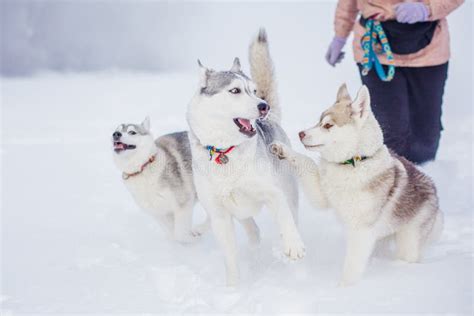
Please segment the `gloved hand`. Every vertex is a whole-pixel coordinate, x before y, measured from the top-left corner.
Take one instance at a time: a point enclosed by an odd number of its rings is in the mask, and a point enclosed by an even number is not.
[[[335,66],[335,64],[339,63],[344,57],[345,53],[341,51],[345,45],[346,41],[346,38],[335,36],[332,41],[325,56],[326,60],[331,66]]]
[[[396,19],[398,22],[403,23],[414,24],[414,23],[427,21],[429,17],[429,7],[422,2],[408,2],[406,3],[401,3],[395,6]]]

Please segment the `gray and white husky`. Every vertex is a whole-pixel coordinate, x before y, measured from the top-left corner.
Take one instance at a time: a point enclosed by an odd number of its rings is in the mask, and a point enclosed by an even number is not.
[[[345,225],[347,232],[347,248],[341,284],[346,285],[354,283],[361,277],[376,242],[384,237],[395,236],[398,258],[410,262],[419,262],[422,247],[439,236],[443,225],[443,217],[438,205],[436,189],[431,179],[418,170],[413,164],[389,151],[383,143],[382,131],[371,110],[369,91],[364,85],[353,102],[344,84],[339,88],[336,103],[324,112],[315,126],[299,133],[301,141],[307,150],[319,152],[321,160],[319,166],[307,156],[295,152],[283,144],[271,144],[271,151],[280,158],[288,161],[297,168],[306,194],[317,208],[332,208]]]
[[[194,181],[199,199],[209,216],[215,236],[223,251],[225,259],[228,285],[235,285],[239,278],[236,241],[233,224],[233,218],[239,220],[246,230],[250,241],[259,242],[259,230],[253,218],[264,205],[273,213],[282,237],[284,254],[293,259],[304,257],[305,249],[295,223],[298,204],[298,191],[296,177],[286,161],[279,160],[268,151],[268,145],[275,140],[290,146],[286,135],[280,126],[280,110],[276,95],[272,61],[269,54],[267,38],[265,33],[262,29],[251,45],[249,55],[253,81],[241,71],[240,61],[236,58],[230,71],[216,71],[203,67],[200,62],[200,85],[188,107],[187,118],[190,128],[190,138],[193,161]]]
[[[206,230],[206,222],[192,230],[192,222],[193,208],[197,199],[192,177],[191,152],[187,132],[179,132],[162,136],[155,140],[150,131],[150,121],[148,117],[140,124],[120,124],[114,132],[112,136],[115,163],[121,172],[124,183],[139,206],[159,221],[167,232],[171,234],[175,240],[182,242],[190,242],[195,240],[200,234]]]

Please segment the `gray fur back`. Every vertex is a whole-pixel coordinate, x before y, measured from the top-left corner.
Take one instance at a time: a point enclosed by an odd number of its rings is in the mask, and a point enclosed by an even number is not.
[[[185,191],[194,190],[192,175],[192,157],[189,139],[187,132],[176,132],[159,137],[155,142],[160,152],[165,156],[166,166],[161,176],[163,181],[165,181],[175,189]]]
[[[407,221],[414,217],[420,210],[423,205],[429,205],[432,210],[433,214],[438,211],[439,208],[436,188],[431,178],[426,175],[416,168],[413,163],[412,163],[403,157],[399,156],[393,152],[391,152],[391,156],[401,162],[406,172],[406,185],[402,190],[402,194],[398,199],[393,215],[403,222]],[[399,186],[400,178],[403,173],[399,170],[395,170],[394,182],[393,187]]]

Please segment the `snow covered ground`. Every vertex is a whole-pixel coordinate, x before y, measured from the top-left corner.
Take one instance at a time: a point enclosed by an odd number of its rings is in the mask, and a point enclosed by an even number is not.
[[[302,195],[300,211],[300,230],[307,247],[307,256],[300,262],[288,263],[281,259],[277,229],[265,209],[256,220],[263,234],[261,246],[251,249],[237,224],[242,278],[240,288],[231,289],[224,287],[224,267],[222,258],[211,232],[196,244],[184,246],[166,239],[156,223],[139,210],[121,182],[120,174],[113,166],[110,135],[120,122],[139,122],[147,115],[151,115],[153,131],[158,135],[187,128],[183,115],[196,86],[197,79],[191,68],[185,73],[154,74],[111,72],[80,74],[43,74],[26,78],[1,78],[2,140],[1,294],[0,299],[3,313],[153,313],[228,312],[251,313],[299,312],[394,313],[442,313],[473,314],[473,253],[472,144],[472,44],[460,44],[464,26],[453,23],[453,44],[456,51],[468,50],[453,56],[445,98],[443,122],[445,127],[437,161],[422,168],[436,181],[446,221],[445,230],[440,242],[429,248],[420,264],[408,264],[392,260],[389,254],[381,254],[372,260],[363,280],[351,288],[337,288],[344,255],[344,235],[333,213],[313,210]],[[324,64],[322,50],[296,51],[290,57],[283,48],[294,35],[289,32],[271,42],[284,110],[284,126],[297,150],[304,151],[297,139],[297,131],[316,122],[321,111],[333,101],[338,85],[345,80],[354,94],[359,85],[358,76],[350,56],[335,70]],[[203,219],[203,210],[199,205],[196,209],[196,223]],[[251,36],[242,35],[245,46]],[[309,61],[305,63],[293,62],[292,58]],[[234,56],[228,55],[229,67]],[[213,60],[204,59],[211,67]]]
[[[111,75],[51,75],[28,79],[9,79],[3,81],[2,200],[2,307],[4,311],[25,312],[227,312],[450,312],[467,313],[472,310],[472,276],[473,248],[471,149],[472,143],[472,115],[454,115],[447,105],[444,120],[446,127],[438,160],[425,168],[437,183],[446,217],[446,229],[441,242],[428,250],[421,264],[407,264],[380,257],[373,260],[362,282],[351,288],[336,288],[343,258],[344,242],[340,226],[331,213],[313,211],[302,197],[300,229],[307,246],[307,256],[302,262],[287,264],[278,258],[279,240],[275,226],[266,211],[257,220],[263,233],[263,244],[257,249],[250,249],[239,231],[240,263],[243,271],[241,288],[233,291],[223,287],[224,275],[222,259],[211,233],[207,234],[195,245],[183,246],[167,240],[154,222],[139,211],[121,182],[120,174],[112,164],[109,137],[116,124],[125,121],[140,121],[145,114],[151,114],[154,131],[159,134],[186,128],[183,114],[195,81],[194,76],[169,74],[164,76],[115,74]],[[333,97],[335,86],[298,100],[292,106],[286,105],[285,125],[297,149],[303,150],[295,138],[297,129],[313,122],[322,108],[318,95],[326,90]],[[198,207],[197,221],[202,219],[202,209]],[[447,97],[446,104],[457,101]]]

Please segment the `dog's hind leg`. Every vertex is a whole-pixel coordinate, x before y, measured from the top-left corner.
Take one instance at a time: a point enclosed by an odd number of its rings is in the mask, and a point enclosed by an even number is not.
[[[420,262],[422,249],[427,245],[441,233],[443,221],[442,215],[436,206],[436,209],[429,203],[425,203],[418,211],[415,217],[413,218],[396,233],[397,251],[397,258],[411,263]]]
[[[428,224],[430,230],[435,220],[429,213],[430,213],[426,208],[422,208],[417,215],[409,222],[402,227],[400,229],[396,234],[397,254],[397,258],[411,263],[419,262],[421,255],[421,247],[425,244],[427,227],[424,227]]]
[[[420,233],[420,228],[413,225],[408,225],[396,233],[397,253],[397,258],[408,262],[413,263],[418,262],[420,258],[420,250],[422,241],[422,237]]]
[[[427,233],[426,240],[426,244],[430,244],[431,243],[439,240],[442,234],[444,223],[444,219],[442,211],[438,209],[437,208],[434,222],[431,228]]]
[[[260,242],[260,231],[255,221],[251,216],[250,218],[239,220],[244,229],[245,230],[250,244],[255,245],[259,244]]]
[[[221,248],[223,252],[226,266],[227,284],[229,286],[236,286],[239,281],[239,272],[237,260],[237,249],[236,240],[232,216],[224,211],[220,213],[211,217],[211,224],[215,237]]]
[[[347,247],[342,279],[339,286],[347,286],[356,283],[361,277],[364,271],[368,261],[372,253],[376,240],[375,234],[370,230],[352,230],[347,235]]]
[[[169,214],[159,214],[161,215],[152,214],[154,218],[158,221],[160,225],[165,231],[167,233],[171,235],[173,235],[174,231],[174,215],[171,213],[167,213]]]

